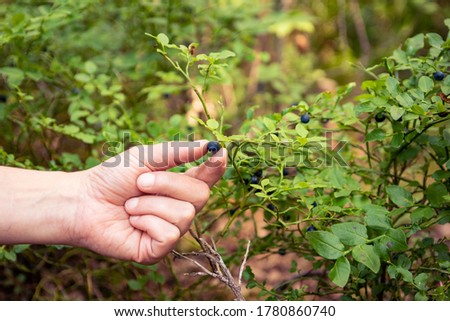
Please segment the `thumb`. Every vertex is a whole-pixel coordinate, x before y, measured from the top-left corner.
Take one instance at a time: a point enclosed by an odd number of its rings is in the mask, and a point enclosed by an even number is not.
[[[227,165],[227,148],[221,148],[218,152],[213,155],[206,161],[200,165],[196,167],[192,168],[184,173],[189,176],[203,181],[210,187],[211,187],[222,177],[225,172]]]
[[[161,143],[153,145],[142,145],[136,146],[130,149],[130,153],[133,157],[138,158],[139,162],[153,171],[159,171],[166,170],[184,163],[188,163],[200,158],[206,153],[206,146],[208,142],[207,140],[199,140],[191,142],[183,141],[174,141]]]

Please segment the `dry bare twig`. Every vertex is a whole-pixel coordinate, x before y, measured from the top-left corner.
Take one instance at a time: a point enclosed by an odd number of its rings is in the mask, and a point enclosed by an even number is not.
[[[205,276],[207,275],[217,279],[229,287],[238,301],[244,301],[245,299],[241,290],[241,281],[244,268],[248,257],[250,245],[250,241],[248,241],[245,253],[241,264],[237,284],[231,272],[226,265],[222,257],[217,250],[214,240],[211,239],[211,245],[202,238],[194,234],[192,230],[189,232],[202,248],[203,252],[198,252],[180,253],[176,251],[171,251],[176,257],[185,259],[192,263],[201,270],[187,275],[196,276]],[[210,264],[211,271],[199,262],[190,256],[195,256],[197,257],[202,256],[207,258]]]

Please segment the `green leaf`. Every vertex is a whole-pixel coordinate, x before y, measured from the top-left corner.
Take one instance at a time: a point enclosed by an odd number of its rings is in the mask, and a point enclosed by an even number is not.
[[[259,183],[263,186],[264,187],[270,184],[270,179],[266,178],[264,179]]]
[[[414,279],[414,283],[417,287],[418,289],[422,291],[426,291],[428,288],[427,283],[430,276],[428,273],[419,273]]]
[[[394,134],[390,144],[393,148],[397,148],[402,144],[403,138],[403,133],[398,133]]]
[[[140,280],[135,280],[131,279],[133,280],[128,280],[128,285],[131,290],[135,291],[139,291],[143,289],[145,285],[145,282],[143,282]]]
[[[318,254],[327,259],[337,259],[343,255],[344,245],[340,242],[338,237],[331,233],[326,231],[313,231],[307,233],[306,237],[311,244],[314,249]]]
[[[366,135],[365,142],[376,141],[381,141],[384,139],[386,134],[384,130],[380,128],[378,128],[370,132]]]
[[[445,140],[447,144],[447,146],[450,146],[450,128],[445,128],[447,129],[444,129],[443,133],[443,137]]]
[[[399,102],[399,104],[402,106],[406,108],[409,108],[413,106],[414,102],[414,101],[409,94],[405,93],[402,93],[398,95],[394,98]]]
[[[86,61],[84,67],[85,71],[89,74],[94,74],[97,70],[97,65],[91,61]]]
[[[219,128],[219,124],[217,120],[213,119],[209,119],[206,121],[206,125],[213,130],[215,130]]]
[[[433,217],[435,213],[435,212],[432,208],[428,207],[420,207],[416,209],[411,213],[411,220],[412,224],[418,224],[425,220],[427,220]]]
[[[394,120],[397,120],[401,118],[405,112],[405,109],[401,108],[397,106],[391,106],[389,109],[391,116]]]
[[[412,273],[408,270],[402,267],[397,266],[396,269],[397,273],[401,274],[403,278],[403,280],[409,283],[413,283],[413,278]]]
[[[82,83],[86,83],[90,81],[91,77],[87,74],[83,73],[79,73],[74,76],[74,78],[78,81]]]
[[[345,176],[346,174],[341,167],[333,166],[328,169],[327,178],[328,176],[330,186],[334,188],[342,189],[346,183],[346,178]]]
[[[449,194],[445,185],[441,183],[437,182],[436,182],[428,186],[428,187],[425,193],[427,198],[431,205],[432,206],[438,207],[446,203],[444,196],[446,196]]]
[[[298,123],[295,128],[296,133],[301,137],[303,138],[307,137],[308,133],[308,131],[303,124],[299,123]]]
[[[414,105],[411,109],[411,113],[412,112],[418,115],[426,115],[426,113],[422,107],[418,105]]]
[[[21,244],[19,245],[14,245],[13,248],[14,252],[17,253],[21,253],[30,247],[30,245],[28,244]]]
[[[274,131],[276,129],[276,125],[275,121],[267,117],[264,117],[262,120],[264,124],[269,131]]]
[[[254,279],[255,277],[255,276],[250,266],[247,265],[244,270],[242,276],[244,280],[248,282],[249,281]]]
[[[89,144],[93,144],[95,140],[97,137],[96,135],[85,133],[78,133],[72,136],[84,142],[85,143]]]
[[[366,242],[368,237],[367,230],[365,226],[359,223],[353,222],[345,222],[343,223],[339,223],[331,226],[332,233],[338,236],[342,243],[350,246],[362,244]]]
[[[387,89],[392,96],[396,96],[398,93],[398,89],[399,83],[397,79],[393,77],[388,77],[386,81],[386,85]]]
[[[15,252],[11,251],[5,251],[4,253],[4,257],[8,260],[15,262],[17,258],[17,256]]]
[[[436,33],[428,33],[426,34],[429,44],[433,47],[440,48],[444,42],[444,41],[440,35]]]
[[[375,251],[373,246],[371,245],[363,244],[353,248],[352,253],[353,258],[357,261],[361,263],[366,266],[375,273],[379,272],[380,266],[380,259],[376,252]]]
[[[423,48],[424,46],[424,34],[418,34],[406,40],[405,44],[406,46],[406,52],[410,55],[414,55],[418,50]]]
[[[422,76],[419,78],[418,85],[419,88],[422,92],[427,93],[433,89],[434,87],[434,83],[432,79],[430,77],[426,76]]]
[[[24,73],[21,69],[12,67],[2,67],[4,68],[0,68],[0,74],[4,75],[7,77],[7,81],[8,85],[12,88],[19,86],[22,82],[25,77]]]
[[[426,294],[426,293],[417,292],[414,297],[414,300],[417,301],[429,301],[429,299],[427,295]]]
[[[328,275],[328,276],[333,283],[340,287],[344,287],[347,283],[349,278],[350,272],[350,264],[347,258],[345,257],[341,257],[336,260],[336,261],[333,267],[330,271]]]
[[[387,232],[382,239],[382,241],[390,251],[403,251],[409,248],[406,241],[406,237],[404,233],[401,229],[394,229],[390,228]]]
[[[169,38],[163,33],[159,33],[156,38],[156,39],[161,45],[165,46],[169,44]]]
[[[236,55],[235,53],[229,50],[224,50],[222,51],[218,54],[217,59],[226,59],[231,57],[235,57]]]
[[[413,197],[412,197],[411,193],[402,187],[395,185],[389,185],[391,186],[387,186],[386,190],[388,195],[392,202],[398,206],[412,206],[414,203]]]
[[[383,230],[391,228],[391,225],[389,220],[387,216],[388,212],[385,208],[377,205],[369,204],[363,207],[363,208],[366,212],[367,215],[365,219],[366,224],[371,227],[376,229],[380,229]]]

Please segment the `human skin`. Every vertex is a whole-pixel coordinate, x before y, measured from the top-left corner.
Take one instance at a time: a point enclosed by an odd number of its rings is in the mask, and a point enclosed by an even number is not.
[[[189,227],[196,214],[208,201],[211,187],[218,181],[225,172],[227,159],[226,149],[222,149],[200,165],[189,169],[184,173],[174,173],[167,170],[180,164],[191,162],[205,155],[207,141],[173,142],[160,144],[134,147],[119,155],[91,169],[72,173],[29,170],[7,167],[0,167],[0,244],[60,244],[87,248],[100,254],[115,258],[149,264],[156,263],[171,251]]]

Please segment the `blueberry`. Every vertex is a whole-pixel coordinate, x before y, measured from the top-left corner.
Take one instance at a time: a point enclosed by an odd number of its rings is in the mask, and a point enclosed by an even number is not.
[[[288,169],[287,168],[283,168],[283,172],[282,170],[283,176],[288,176],[290,173]]]
[[[310,121],[310,117],[308,113],[301,115],[301,122],[306,124],[307,123]]]
[[[0,103],[6,103],[7,101],[7,96],[5,95],[0,95]]]
[[[317,230],[314,225],[312,225],[308,227],[306,231],[307,232],[316,231]]]
[[[208,141],[207,148],[208,152],[209,152],[213,154],[217,153],[221,148],[221,146],[219,142],[215,141],[210,141],[209,143]]]
[[[443,72],[439,71],[438,71],[434,73],[433,76],[436,81],[441,81],[445,78],[445,74]]]
[[[275,207],[274,204],[270,203],[267,205],[267,208],[272,211],[275,211]]]
[[[252,184],[258,184],[259,182],[259,178],[257,176],[253,175],[252,177],[251,175],[250,182]]]
[[[233,208],[235,209],[231,209],[229,213],[231,214],[229,215],[232,215],[236,212],[237,208]]]
[[[260,169],[258,170],[254,173],[254,176],[261,178],[263,173],[264,172]]]
[[[282,248],[278,249],[278,254],[282,256],[284,256],[286,253],[286,249],[285,248]]]
[[[386,118],[385,114],[382,112],[378,113],[375,116],[376,123],[377,122],[383,122]]]
[[[317,202],[315,200],[312,204],[312,207],[316,207],[317,206]]]

